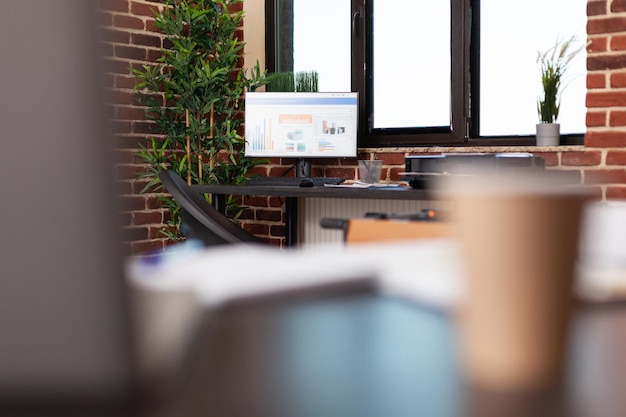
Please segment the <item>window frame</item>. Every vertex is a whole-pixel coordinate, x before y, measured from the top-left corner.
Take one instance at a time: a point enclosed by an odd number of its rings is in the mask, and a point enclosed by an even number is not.
[[[358,141],[359,147],[369,148],[373,147],[470,146],[533,146],[537,143],[534,135],[503,136],[479,136],[480,84],[480,0],[451,0],[451,127],[417,128],[371,128],[373,108],[373,43],[371,39],[373,24],[373,0],[351,0],[352,48],[352,91],[359,92],[359,126]],[[276,3],[281,0],[265,0],[266,26],[266,65],[269,72],[275,72],[277,64],[277,29],[278,21]],[[584,132],[580,134],[562,134],[560,145],[584,145]]]

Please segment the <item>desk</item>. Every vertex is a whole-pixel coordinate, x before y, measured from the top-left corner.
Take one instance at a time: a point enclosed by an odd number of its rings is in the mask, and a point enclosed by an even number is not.
[[[245,195],[276,196],[285,197],[286,239],[287,246],[294,246],[297,242],[297,198],[331,198],[356,199],[403,200],[428,200],[433,199],[432,192],[425,190],[419,190],[408,187],[370,188],[321,187],[276,186],[208,184],[206,185],[195,185],[191,187],[199,193],[212,193],[215,197],[213,203],[217,209],[224,211],[224,195]]]
[[[175,402],[161,410],[160,416],[281,417],[457,417],[543,417],[614,417],[626,415],[626,305],[593,306],[580,309],[574,322],[565,383],[559,389],[523,396],[510,396],[482,393],[465,386],[459,372],[456,358],[454,329],[448,316],[407,301],[373,294],[362,293],[332,296],[317,296],[295,302],[274,300],[231,306],[214,313],[206,324],[206,337],[198,350],[202,354],[189,386]]]

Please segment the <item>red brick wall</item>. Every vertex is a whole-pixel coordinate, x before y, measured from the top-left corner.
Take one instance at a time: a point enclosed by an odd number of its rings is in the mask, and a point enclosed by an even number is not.
[[[544,158],[549,169],[569,171],[573,181],[596,186],[598,198],[607,200],[626,199],[626,34],[626,0],[588,0],[588,22],[587,129],[584,146],[543,149],[511,147],[485,148],[454,148],[455,152],[461,151],[532,152]],[[139,144],[145,144],[150,136],[150,125],[143,120],[143,113],[136,105],[132,90],[134,82],[128,67],[154,61],[162,45],[162,37],[156,32],[150,8],[161,7],[158,0],[100,0],[102,11],[102,23],[108,56],[107,63],[114,123],[119,175],[123,201],[126,205],[128,252],[135,254],[164,247],[166,241],[159,233],[166,215],[159,208],[156,194],[138,194],[145,184],[135,179],[135,173],[142,168],[135,156]],[[284,241],[283,202],[279,198],[251,197],[243,201],[251,207],[244,213],[242,222],[245,228],[277,245]],[[414,148],[410,149],[360,149],[369,156],[374,153],[385,162],[383,178],[389,180],[399,180],[398,173],[404,169],[404,156],[418,153],[442,153],[443,148]],[[317,160],[314,166],[314,175],[339,176],[353,179],[356,174],[356,159]],[[257,168],[265,174],[278,175],[288,169],[290,161],[275,160],[267,166]]]
[[[154,23],[152,8],[162,7],[159,1],[107,0],[100,0],[102,37],[106,45],[106,68],[110,90],[111,115],[113,119],[114,138],[117,158],[117,172],[120,183],[121,197],[125,212],[127,248],[128,254],[142,253],[150,250],[163,248],[164,240],[159,232],[163,226],[165,215],[160,209],[156,194],[139,194],[145,183],[136,180],[136,173],[141,167],[135,154],[139,148],[139,144],[146,145],[151,134],[150,124],[144,120],[144,113],[136,104],[136,98],[133,92],[135,81],[128,68],[139,67],[143,64],[155,61],[163,44],[162,36],[158,33]]]
[[[586,104],[588,108],[587,115],[587,132],[585,138],[585,149],[583,153],[585,160],[595,157],[589,155],[599,154],[599,162],[582,168],[585,183],[595,183],[600,184],[605,200],[626,199],[626,97],[626,55],[626,0],[589,0],[587,9],[588,19],[587,31],[588,35],[587,86],[588,90]]]

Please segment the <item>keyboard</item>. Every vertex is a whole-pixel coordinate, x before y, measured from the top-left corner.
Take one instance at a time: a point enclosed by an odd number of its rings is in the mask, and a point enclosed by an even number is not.
[[[246,183],[247,185],[292,186],[300,186],[303,180],[309,180],[313,182],[313,186],[324,186],[325,184],[334,185],[338,185],[345,181],[345,178],[335,177],[304,177],[306,178],[298,177],[253,177],[248,179]]]

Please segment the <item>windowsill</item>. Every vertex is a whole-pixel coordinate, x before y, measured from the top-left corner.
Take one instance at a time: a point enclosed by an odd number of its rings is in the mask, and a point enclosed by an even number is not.
[[[429,153],[504,153],[517,152],[534,153],[557,152],[566,152],[585,151],[585,145],[560,145],[558,146],[473,146],[455,147],[441,146],[419,147],[403,147],[359,148],[357,152],[368,153]]]

